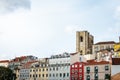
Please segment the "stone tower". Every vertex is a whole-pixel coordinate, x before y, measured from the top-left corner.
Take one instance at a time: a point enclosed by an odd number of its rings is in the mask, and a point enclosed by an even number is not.
[[[81,52],[79,53],[83,55],[88,54],[92,54],[92,46],[94,41],[94,37],[93,36],[88,33],[90,32],[84,31],[77,31],[76,34],[76,52]]]

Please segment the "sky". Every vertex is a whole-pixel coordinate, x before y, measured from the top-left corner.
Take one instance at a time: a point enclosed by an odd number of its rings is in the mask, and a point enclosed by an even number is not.
[[[86,30],[91,33],[94,37],[94,43],[101,41],[114,41],[118,42],[119,41],[118,37],[120,36],[120,0],[0,0],[0,60],[5,59],[11,59],[15,57],[22,56],[31,55],[39,57],[39,58],[50,57],[51,55],[58,54],[65,52],[71,53],[76,51],[76,31],[81,31]]]

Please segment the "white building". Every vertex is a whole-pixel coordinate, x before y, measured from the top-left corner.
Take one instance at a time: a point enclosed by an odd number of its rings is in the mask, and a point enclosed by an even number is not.
[[[28,62],[22,66],[20,70],[18,71],[17,75],[17,79],[15,80],[30,80],[31,76],[30,75],[30,69],[33,63],[36,63],[38,61],[30,61],[32,62]]]
[[[102,50],[96,53],[96,60],[99,61],[110,61],[108,62],[112,63],[112,56],[113,52],[111,51],[106,50]]]
[[[109,62],[107,61],[103,61],[99,62],[91,61],[93,62],[86,63],[84,68],[84,72],[85,76],[84,74],[84,80],[110,80],[111,72],[111,66]]]
[[[9,61],[10,60],[3,60],[1,61],[0,62],[0,66],[7,67],[8,67]]]
[[[70,80],[70,54],[66,53],[64,53],[62,54],[50,56],[52,57],[49,59],[49,66],[48,71],[49,69],[48,73],[49,77],[48,76],[48,80]]]
[[[19,73],[20,75],[19,74],[19,79],[17,80],[29,80],[29,71],[30,71],[27,67],[26,69],[24,68],[25,69],[20,69]]]
[[[115,42],[113,41],[107,41],[103,42],[99,42],[93,45],[92,47],[93,49],[92,48],[93,52],[91,53],[96,54],[98,51],[108,49],[113,49],[114,47]]]
[[[70,64],[72,64],[76,62],[86,62],[88,60],[82,55],[79,54],[81,53],[71,53],[70,56]]]
[[[95,54],[85,54],[87,55],[83,55],[86,59],[87,60],[91,60],[95,59]]]

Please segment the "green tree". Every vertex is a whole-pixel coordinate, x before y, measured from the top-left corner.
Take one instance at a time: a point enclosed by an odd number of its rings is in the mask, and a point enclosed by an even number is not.
[[[0,66],[0,80],[15,80],[16,78],[16,76],[11,69],[4,67]]]

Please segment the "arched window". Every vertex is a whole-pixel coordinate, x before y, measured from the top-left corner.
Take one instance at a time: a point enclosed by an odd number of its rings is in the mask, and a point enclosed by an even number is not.
[[[83,38],[84,37],[80,36],[80,42],[83,42]]]

